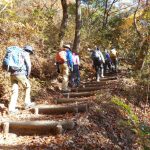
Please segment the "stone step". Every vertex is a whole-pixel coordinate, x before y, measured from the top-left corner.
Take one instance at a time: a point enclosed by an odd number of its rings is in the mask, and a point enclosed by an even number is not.
[[[1,123],[3,127],[3,133],[6,135],[8,135],[8,133],[13,133],[19,135],[44,135],[55,134],[59,134],[63,132],[63,130],[70,130],[74,128],[76,122],[68,120],[58,121],[43,121],[39,120],[41,121],[17,121],[1,122]]]

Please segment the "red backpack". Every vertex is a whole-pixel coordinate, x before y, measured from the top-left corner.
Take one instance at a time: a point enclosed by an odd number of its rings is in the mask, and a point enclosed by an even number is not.
[[[66,58],[67,54],[65,50],[63,50],[59,51],[56,55],[56,62],[61,63],[61,64],[67,61],[67,56]]]

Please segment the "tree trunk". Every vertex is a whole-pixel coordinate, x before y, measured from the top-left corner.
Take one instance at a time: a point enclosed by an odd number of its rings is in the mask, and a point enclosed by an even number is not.
[[[67,27],[68,19],[68,9],[67,0],[61,0],[61,3],[63,11],[63,16],[61,25],[60,30],[58,43],[60,46],[61,48],[63,45],[63,39],[65,35],[65,31]]]
[[[150,32],[147,28],[147,33],[142,34],[138,29],[137,27],[136,20],[136,14],[138,10],[140,4],[140,0],[138,1],[138,5],[137,8],[134,14],[134,26],[138,36],[139,36],[140,41],[139,44],[140,42],[139,47],[139,53],[137,57],[136,58],[135,70],[137,71],[142,69],[144,66],[145,57],[146,57],[149,51],[149,38]],[[145,7],[141,16],[149,13],[148,0],[146,2],[146,3]],[[146,17],[147,21],[148,23],[148,17]],[[142,36],[145,34],[147,36]]]
[[[149,38],[143,40],[145,41],[142,42],[142,46],[141,46],[139,54],[137,58],[135,66],[135,70],[141,70],[142,69],[144,65],[143,66],[145,59],[146,55],[147,56],[149,48],[149,44],[148,39]]]
[[[81,0],[76,0],[76,25],[75,36],[73,46],[73,51],[75,52],[79,52],[80,46],[80,36],[81,22],[82,24],[81,19]]]

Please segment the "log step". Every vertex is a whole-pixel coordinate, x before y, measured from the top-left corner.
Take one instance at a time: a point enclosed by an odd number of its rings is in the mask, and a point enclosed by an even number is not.
[[[110,82],[108,81],[99,81],[101,82],[93,81],[89,81],[91,82],[86,82],[83,84],[81,84],[82,88],[84,86],[92,85],[95,85],[104,86]]]
[[[103,88],[99,86],[95,87],[97,86],[93,87],[85,87],[73,88],[72,87],[71,92],[85,92],[94,91],[102,89]]]
[[[63,130],[70,130],[74,128],[75,124],[75,122],[67,120],[61,121],[43,121],[39,120],[41,121],[13,121],[2,123],[3,127],[3,131],[5,135],[8,133],[14,133],[18,135],[42,135],[55,134],[62,133]],[[7,123],[7,130],[5,129],[6,125]]]
[[[77,98],[79,99],[75,98],[68,98],[70,99],[66,98],[57,98],[59,99],[54,99],[54,101],[56,104],[69,103],[79,102],[88,101],[90,99],[84,98]]]
[[[81,92],[79,93],[63,93],[63,96],[68,98],[79,97],[85,97],[94,96],[96,94],[93,92]]]
[[[101,78],[99,84],[101,82],[113,80],[117,80],[119,78],[115,77],[107,77],[105,78]],[[92,80],[88,82],[80,82],[83,84],[87,84],[92,82],[93,83],[99,83],[97,81],[93,80]]]
[[[88,111],[88,104],[83,104],[81,103],[79,104],[63,105],[40,105],[35,107],[31,109],[32,112],[36,114],[54,114],[58,115],[58,114],[73,113],[84,112]]]
[[[87,83],[89,84],[82,85],[78,88],[87,88],[85,87],[89,88],[92,87],[93,89],[93,87],[97,88],[97,87],[101,88],[101,89],[107,85],[108,85],[108,83],[104,84],[105,85],[98,83]]]

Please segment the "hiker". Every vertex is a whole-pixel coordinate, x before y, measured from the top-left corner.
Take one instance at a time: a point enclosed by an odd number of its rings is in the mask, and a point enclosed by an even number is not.
[[[103,55],[105,60],[104,67],[104,73],[106,73],[109,72],[107,73],[111,72],[111,60],[110,55],[107,49],[105,49],[105,52],[104,50]]]
[[[80,62],[78,53],[74,52],[73,55],[73,72],[71,74],[71,83],[72,87],[78,87],[80,83],[80,77],[79,68]]]
[[[73,71],[73,65],[72,54],[71,50],[70,45],[64,45],[63,48],[62,47],[56,55],[56,64],[59,65],[59,69],[58,69],[62,75],[63,76],[62,89],[63,92],[68,92],[69,90],[68,86],[69,76],[69,71]]]
[[[118,54],[115,48],[113,48],[110,53],[110,56],[112,64],[112,71],[117,72],[118,58]]]
[[[10,63],[9,64],[7,67],[7,69],[11,74],[10,78],[11,78],[12,89],[12,93],[10,101],[8,108],[8,109],[10,113],[15,113],[19,111],[16,108],[17,101],[18,97],[18,83],[21,83],[23,86],[25,90],[25,108],[29,108],[35,105],[35,103],[33,102],[31,102],[31,98],[30,94],[31,88],[29,78],[29,76],[31,72],[31,67],[30,54],[33,54],[33,50],[31,46],[28,45],[23,48],[23,49],[19,47],[15,46],[12,46],[7,48],[7,52],[3,63],[6,62]],[[19,70],[17,67],[17,66],[12,67],[13,65],[11,67],[12,60],[11,62],[12,56],[11,58],[12,54],[15,59],[16,63],[18,61],[19,63],[17,64],[21,66]],[[11,52],[11,55],[9,55],[10,53],[8,52]],[[22,65],[22,66],[20,65],[21,63]]]
[[[103,79],[104,75],[104,70],[103,65],[105,62],[104,58],[102,53],[98,47],[97,46],[95,50],[93,50],[91,57],[93,61],[93,66],[96,72],[96,79],[98,83],[100,81],[100,77],[102,77]]]

